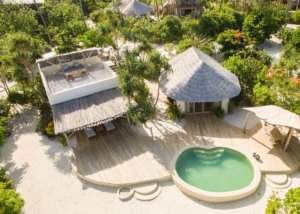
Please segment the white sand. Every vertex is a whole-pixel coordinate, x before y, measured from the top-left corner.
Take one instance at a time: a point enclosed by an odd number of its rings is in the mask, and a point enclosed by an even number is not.
[[[78,213],[82,214],[97,213],[122,213],[126,214],[139,213],[179,213],[177,214],[188,213],[263,213],[265,208],[266,201],[272,190],[262,181],[259,190],[254,194],[248,198],[236,202],[223,204],[215,204],[200,202],[186,196],[177,189],[172,182],[166,182],[162,184],[162,192],[160,196],[154,200],[149,202],[140,202],[135,199],[125,202],[118,201],[116,193],[117,189],[97,186],[89,184],[83,183],[73,175],[69,166],[67,157],[69,148],[63,147],[58,143],[47,139],[34,132],[36,120],[36,111],[30,110],[20,115],[14,123],[13,137],[0,149],[0,161],[5,164],[10,176],[15,180],[17,192],[20,192],[25,201],[23,213],[44,214],[65,214]],[[292,175],[293,179],[292,186],[300,186],[300,173]],[[284,189],[279,191],[283,194],[288,189]]]
[[[272,57],[272,64],[274,64],[278,63],[283,49],[283,47],[281,43],[281,40],[279,39],[274,35],[272,35],[272,37],[268,40],[267,40],[262,44],[259,47],[265,50],[268,56]]]

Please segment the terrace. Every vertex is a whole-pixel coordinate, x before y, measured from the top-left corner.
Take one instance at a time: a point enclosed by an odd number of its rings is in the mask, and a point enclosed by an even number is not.
[[[75,137],[71,140],[74,153],[73,163],[77,171],[78,176],[90,182],[102,185],[113,186],[121,186],[146,182],[151,181],[167,180],[171,178],[169,168],[171,159],[177,151],[185,147],[198,145],[207,146],[211,145],[218,146],[227,145],[232,146],[243,152],[252,155],[253,151],[259,154],[264,162],[258,163],[262,173],[292,173],[298,170],[300,165],[300,159],[297,155],[300,151],[300,144],[296,142],[292,142],[288,150],[284,153],[282,145],[274,145],[261,135],[262,129],[261,123],[244,134],[242,129],[234,127],[225,123],[211,114],[202,114],[198,115],[187,116],[185,124],[181,126],[177,124],[162,120],[158,120],[148,124],[152,129],[155,136],[155,140],[151,137],[149,130],[137,128],[136,126],[129,125],[125,119],[120,119],[113,122],[117,129],[111,132],[101,132],[95,137],[90,139],[85,136],[84,132],[77,132]]]
[[[88,49],[81,52],[75,52],[57,56],[38,61],[38,65],[43,83],[50,103],[52,105],[65,102],[74,99],[90,95],[98,92],[117,87],[117,74],[104,62],[101,59],[98,55],[98,49]]]

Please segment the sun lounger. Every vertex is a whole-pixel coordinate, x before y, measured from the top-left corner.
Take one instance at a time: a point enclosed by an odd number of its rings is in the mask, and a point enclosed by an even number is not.
[[[96,133],[93,128],[85,128],[84,131],[87,137],[90,138],[96,136]]]
[[[111,121],[106,123],[105,122],[104,126],[106,130],[107,131],[111,131],[115,129],[115,127]]]

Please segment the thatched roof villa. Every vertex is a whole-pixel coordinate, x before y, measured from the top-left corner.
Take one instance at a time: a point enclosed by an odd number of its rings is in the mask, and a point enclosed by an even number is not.
[[[3,0],[3,4],[24,4],[29,5],[40,4],[44,4],[45,2],[45,0]]]
[[[129,0],[131,1],[126,2],[128,1],[121,2],[120,6],[119,4],[119,9],[122,14],[129,16],[147,16],[153,13],[153,11],[154,11],[152,7],[144,3],[140,2],[137,0]]]
[[[236,76],[222,66],[215,60],[201,51],[193,47],[192,47],[168,61],[172,68],[172,72],[164,73],[161,78],[161,88],[163,93],[167,96],[175,100],[176,100],[177,105],[183,112],[190,113],[202,113],[211,111],[212,108],[217,105],[221,105],[222,108],[227,114],[229,99],[238,95],[241,90],[239,82]]]
[[[126,102],[123,98],[120,91],[117,87],[117,75],[107,64],[102,61],[98,55],[98,49],[93,48],[85,50],[56,56],[40,60],[37,62],[43,83],[47,96],[52,108],[55,133],[57,134],[80,130],[102,124],[105,124],[123,115],[127,112]]]

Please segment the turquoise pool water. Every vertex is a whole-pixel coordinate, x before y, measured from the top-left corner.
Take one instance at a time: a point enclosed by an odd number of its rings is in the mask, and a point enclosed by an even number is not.
[[[252,182],[254,175],[254,171],[252,165],[246,156],[237,151],[230,149],[221,147],[218,147],[208,150],[200,148],[194,148],[184,151],[179,157],[176,162],[176,170],[179,177],[189,184],[202,190],[214,192],[222,192],[238,190],[247,186]]]

